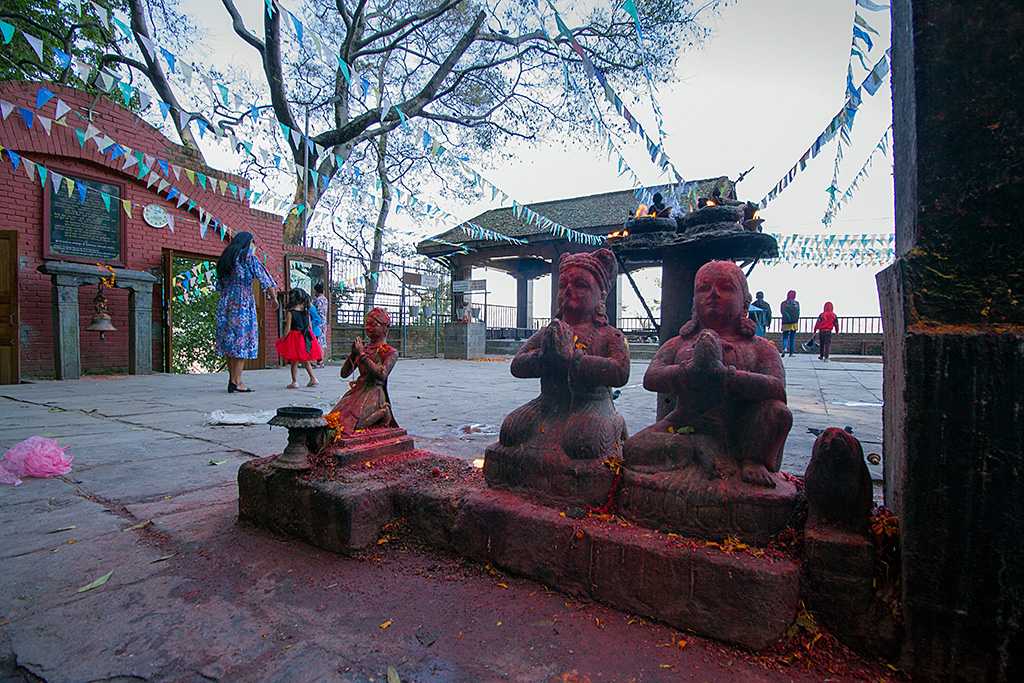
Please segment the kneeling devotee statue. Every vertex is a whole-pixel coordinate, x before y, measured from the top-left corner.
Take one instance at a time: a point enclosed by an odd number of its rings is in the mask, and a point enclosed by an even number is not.
[[[522,347],[511,364],[511,372],[517,378],[541,378],[541,395],[510,413],[501,426],[499,443],[487,448],[483,473],[488,486],[529,493],[544,502],[599,507],[606,502],[614,477],[605,460],[611,456],[621,457],[621,446],[627,435],[624,421],[612,404],[611,388],[625,385],[629,375],[629,352],[623,333],[609,325],[604,303],[617,271],[614,254],[606,248],[589,254],[562,254],[559,265],[558,288],[558,313],[548,326],[534,334]]]
[[[349,436],[358,430],[398,427],[392,414],[387,388],[387,379],[398,358],[398,351],[387,344],[386,337],[391,323],[389,315],[380,307],[371,309],[365,320],[366,343],[357,337],[352,344],[351,350],[341,369],[341,377],[348,377],[354,370],[358,370],[358,378],[350,384],[350,389],[333,408],[328,417],[329,422],[337,421],[340,432]]]
[[[693,318],[681,328],[680,333],[662,346],[645,374],[644,387],[651,391],[676,394],[676,408],[662,420],[634,435],[624,446],[623,464],[630,473],[625,479],[622,507],[641,523],[706,537],[738,536],[761,541],[784,526],[792,509],[793,486],[779,474],[785,441],[792,424],[792,415],[786,404],[785,373],[779,353],[771,343],[755,334],[755,324],[746,316],[751,298],[743,271],[731,261],[712,261],[699,268],[695,278]],[[776,508],[770,519],[757,519],[766,508]]]

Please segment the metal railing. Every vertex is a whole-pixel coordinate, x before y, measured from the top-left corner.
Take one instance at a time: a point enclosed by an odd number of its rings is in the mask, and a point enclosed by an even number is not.
[[[517,310],[515,306],[488,304],[485,318],[482,314],[479,318],[486,320],[488,330],[517,330]],[[880,316],[842,316],[838,318],[839,332],[850,334],[883,334],[882,320]],[[652,326],[650,319],[646,317],[627,317],[619,319],[617,328],[631,336],[657,337],[658,333]],[[813,333],[817,319],[817,315],[800,317],[798,331],[801,335]],[[526,329],[538,330],[550,323],[550,318],[533,317]],[[767,332],[781,334],[781,316],[775,314]],[[488,338],[510,338],[507,332],[492,334],[489,331]]]

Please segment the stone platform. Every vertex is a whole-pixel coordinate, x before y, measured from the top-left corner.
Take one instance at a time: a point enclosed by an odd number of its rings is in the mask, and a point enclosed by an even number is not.
[[[347,554],[376,544],[384,526],[403,519],[399,528],[422,541],[482,563],[488,563],[572,595],[582,596],[683,629],[690,629],[702,635],[754,649],[765,649],[782,637],[798,609],[800,574],[798,566],[787,559],[751,552],[725,552],[718,546],[600,518],[570,519],[556,509],[537,505],[511,493],[486,489],[480,471],[461,461],[416,450],[342,468],[323,478],[274,468],[269,457],[242,464],[238,474],[239,518],[336,553]]]

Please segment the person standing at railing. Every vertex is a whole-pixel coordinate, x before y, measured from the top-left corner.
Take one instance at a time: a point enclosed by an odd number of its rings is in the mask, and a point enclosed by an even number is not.
[[[819,359],[827,363],[829,359],[831,339],[833,331],[838,332],[838,319],[836,315],[833,311],[833,306],[832,302],[825,302],[823,311],[818,317],[814,328],[819,334]]]
[[[748,316],[757,326],[757,336],[766,337],[772,318],[772,310],[770,304],[764,300],[764,293],[759,290],[756,294],[756,299],[750,304]]]
[[[793,356],[795,352],[796,334],[799,325],[800,315],[800,306],[796,298],[796,290],[789,290],[786,300],[780,306],[780,313],[782,317],[782,344],[781,355],[785,356],[788,349],[789,356]]]

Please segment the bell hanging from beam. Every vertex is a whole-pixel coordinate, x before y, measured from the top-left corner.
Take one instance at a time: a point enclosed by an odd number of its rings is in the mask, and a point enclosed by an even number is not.
[[[97,294],[93,301],[96,311],[92,318],[92,322],[86,329],[86,331],[100,332],[100,340],[105,340],[105,332],[111,332],[116,330],[111,321],[111,317],[106,311],[107,305],[107,301],[103,293],[104,283],[100,281]]]

